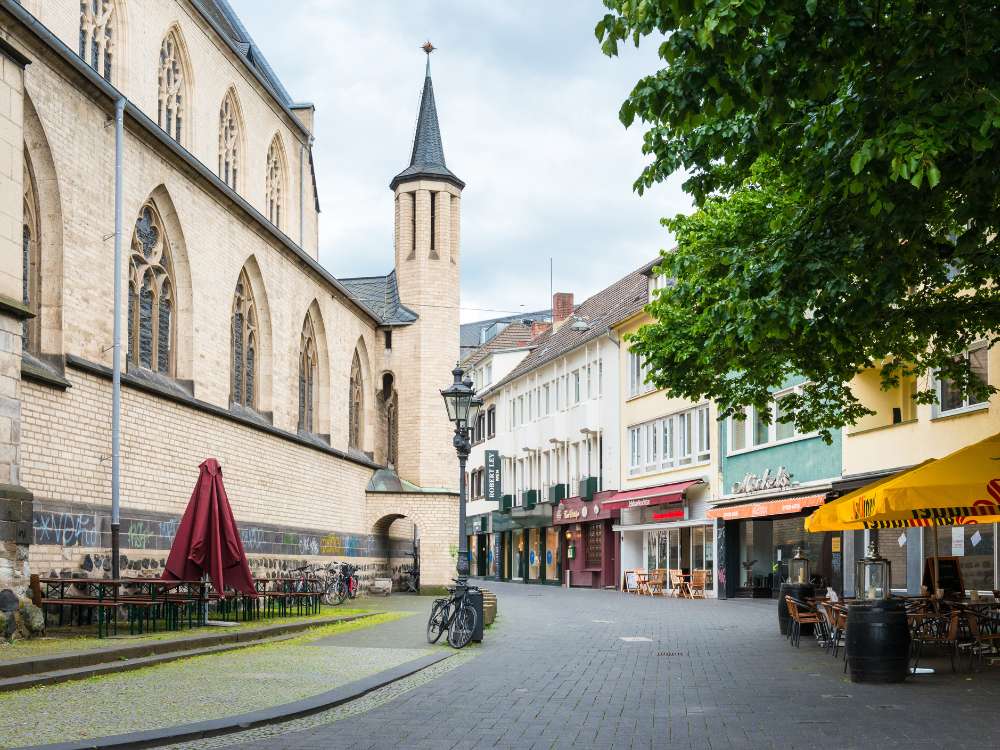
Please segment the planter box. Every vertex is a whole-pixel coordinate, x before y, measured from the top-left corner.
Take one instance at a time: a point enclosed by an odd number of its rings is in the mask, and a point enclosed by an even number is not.
[[[579,495],[583,500],[588,501],[592,500],[594,495],[598,490],[598,481],[597,477],[588,477],[581,480],[579,484]]]
[[[549,502],[557,503],[563,500],[567,497],[567,486],[564,484],[556,484],[549,488],[548,493],[548,498]]]
[[[522,493],[522,507],[529,510],[533,508],[538,501],[538,490],[529,490]]]

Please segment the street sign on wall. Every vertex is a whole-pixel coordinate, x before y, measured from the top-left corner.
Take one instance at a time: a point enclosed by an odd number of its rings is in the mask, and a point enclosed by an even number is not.
[[[499,502],[501,498],[501,463],[499,451],[494,450],[485,450],[485,465],[486,499],[492,501]]]

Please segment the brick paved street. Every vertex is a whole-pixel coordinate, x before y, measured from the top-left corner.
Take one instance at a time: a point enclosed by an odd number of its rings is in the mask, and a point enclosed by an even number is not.
[[[489,583],[499,597],[501,618],[475,657],[364,712],[340,711],[341,719],[303,730],[297,724],[270,728],[267,737],[249,732],[241,738],[216,738],[213,745],[246,748],[467,748],[480,747],[557,748],[728,748],[995,747],[998,725],[995,709],[1000,693],[1000,670],[952,675],[946,661],[932,662],[944,670],[894,686],[853,685],[841,672],[841,664],[805,638],[797,651],[778,634],[773,601],[686,601],[641,599],[610,592]],[[343,642],[366,646],[417,639],[423,618],[414,617],[342,637]],[[402,596],[390,600],[403,607]]]

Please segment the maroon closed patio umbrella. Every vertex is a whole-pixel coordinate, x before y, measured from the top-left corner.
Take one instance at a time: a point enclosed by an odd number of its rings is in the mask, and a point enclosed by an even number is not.
[[[224,596],[227,586],[251,596],[257,595],[243,545],[240,538],[223,483],[221,467],[216,459],[208,458],[200,464],[199,478],[173,541],[162,578],[168,580],[198,581],[206,572],[220,596]]]

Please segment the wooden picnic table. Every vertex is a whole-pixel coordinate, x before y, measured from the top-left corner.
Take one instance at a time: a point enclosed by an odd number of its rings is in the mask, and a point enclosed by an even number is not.
[[[64,611],[68,606],[71,618],[76,607],[77,624],[82,626],[84,612],[88,613],[88,625],[92,620],[91,613],[96,609],[98,616],[98,637],[103,637],[108,630],[117,631],[117,613],[122,607],[128,611],[130,633],[143,631],[148,627],[156,628],[156,621],[161,613],[168,631],[179,629],[183,621],[181,613],[186,611],[188,626],[204,625],[206,621],[207,583],[203,581],[180,581],[155,578],[83,578],[37,577],[32,576],[33,599],[38,607],[54,606],[59,608],[59,624],[63,625]],[[68,589],[78,589],[83,593],[67,592]]]

